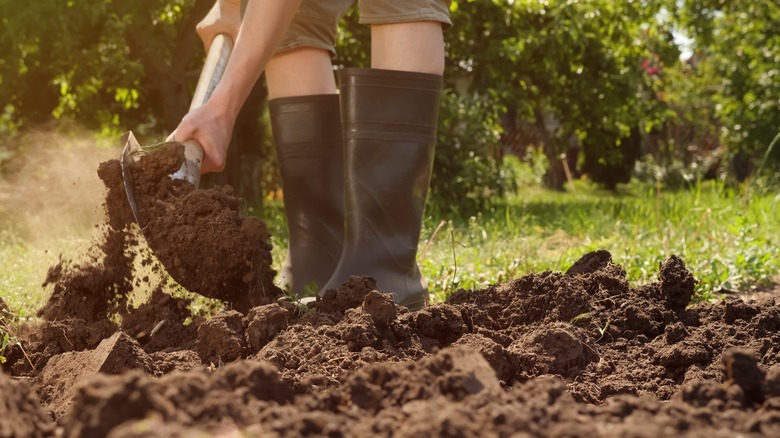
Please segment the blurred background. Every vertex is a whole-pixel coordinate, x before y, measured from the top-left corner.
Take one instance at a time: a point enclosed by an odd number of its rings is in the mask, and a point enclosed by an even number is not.
[[[731,178],[738,182],[750,177],[773,179],[780,162],[780,147],[773,147],[780,127],[780,6],[773,0],[538,1],[524,0],[462,1],[452,2],[453,27],[446,34],[448,67],[431,201],[467,215],[526,183],[564,190],[567,180],[588,180],[612,191],[634,178],[681,188],[698,179]],[[86,131],[108,139],[132,128],[145,142],[157,142],[173,129],[186,111],[205,53],[193,28],[213,4],[213,0],[38,0],[31,2],[0,0],[0,174],[9,172],[13,158],[22,146],[19,138],[31,130]],[[261,78],[237,125],[228,171],[211,182],[230,182],[250,203],[259,206],[278,186],[264,103],[266,93]],[[369,58],[368,28],[358,25],[355,8],[343,19],[335,66],[367,66]]]
[[[530,272],[565,270],[586,251],[608,249],[625,268],[631,281],[652,282],[659,263],[673,253],[682,256],[696,276],[698,299],[712,299],[732,292],[749,293],[777,288],[780,259],[776,257],[780,222],[780,144],[780,6],[776,0],[456,0],[450,5],[454,26],[445,33],[447,65],[434,170],[418,260],[438,300],[457,289],[482,287]],[[204,59],[204,49],[194,29],[214,0],[0,0],[0,291],[12,305],[32,308],[41,300],[40,284],[46,267],[88,245],[84,241],[101,217],[102,187],[95,174],[98,162],[119,156],[118,137],[132,129],[144,145],[162,141],[185,114]],[[277,265],[284,256],[287,239],[280,186],[265,103],[267,93],[261,77],[239,117],[225,172],[203,179],[205,185],[230,183],[246,201],[246,212],[262,217],[269,226]],[[359,25],[355,7],[342,19],[334,68],[369,66],[369,28]]]

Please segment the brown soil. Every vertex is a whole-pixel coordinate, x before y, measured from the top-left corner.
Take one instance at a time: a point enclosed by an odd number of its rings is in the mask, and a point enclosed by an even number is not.
[[[179,180],[171,180],[168,176],[180,167],[184,158],[182,144],[172,143],[144,156],[130,168],[135,186],[135,198],[138,206],[139,220],[145,239],[167,271],[176,281],[187,289],[205,296],[227,301],[244,313],[254,306],[270,303],[282,293],[272,284],[275,273],[270,267],[271,259],[269,236],[263,223],[256,218],[240,216],[240,200],[234,196],[229,186],[205,190],[197,190],[189,183]],[[110,162],[112,175],[100,175],[110,190],[123,192],[122,181],[116,177],[117,164]],[[127,201],[119,196],[109,199],[108,211],[124,211],[118,216],[127,221]]]
[[[156,289],[148,304],[122,312],[119,325],[105,321],[101,299],[92,308],[101,314],[90,318],[81,307],[70,307],[80,318],[48,320],[28,331],[24,342],[36,366],[32,369],[15,349],[2,369],[16,380],[0,375],[0,408],[2,436],[191,436],[199,434],[257,436],[697,436],[780,436],[780,306],[772,299],[757,301],[725,300],[717,303],[689,306],[695,282],[681,259],[673,256],[659,266],[658,282],[630,288],[624,270],[603,250],[585,256],[566,272],[533,274],[475,291],[457,291],[445,302],[413,313],[394,304],[369,278],[355,277],[308,308],[282,301],[253,307],[248,313],[227,309],[208,319],[188,313],[189,302]]]

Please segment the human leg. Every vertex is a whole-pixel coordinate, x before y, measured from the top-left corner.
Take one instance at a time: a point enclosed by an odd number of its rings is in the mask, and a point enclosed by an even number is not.
[[[268,63],[265,72],[269,95],[269,100],[280,98],[311,95],[336,94],[337,91],[330,54],[327,50],[309,47],[299,47],[275,54]]]
[[[444,42],[441,22],[431,21],[419,21],[415,22],[382,24],[371,24],[371,33],[372,57],[371,62],[372,68],[427,73],[441,75],[444,69]]]
[[[310,284],[320,287],[329,279],[337,263],[342,250],[344,227],[343,153],[339,103],[331,61],[337,16],[342,12],[338,8],[349,6],[349,1],[323,3],[305,0],[300,10],[274,56],[266,67],[266,80],[269,92],[269,110],[280,170],[289,237],[287,256],[281,267],[280,280],[292,292],[301,295]],[[323,11],[321,4],[331,9]]]
[[[397,5],[400,9],[393,11],[370,9],[367,15],[377,21],[372,24],[372,69],[347,69],[339,73],[345,148],[345,234],[344,247],[334,274],[320,292],[337,288],[352,275],[366,275],[374,278],[380,290],[395,294],[395,301],[414,310],[421,308],[427,301],[428,294],[426,281],[421,274],[416,259],[424,208],[430,179],[436,137],[437,119],[444,61],[444,47],[441,21],[431,21],[442,11],[418,10]],[[392,22],[406,19],[414,21]]]

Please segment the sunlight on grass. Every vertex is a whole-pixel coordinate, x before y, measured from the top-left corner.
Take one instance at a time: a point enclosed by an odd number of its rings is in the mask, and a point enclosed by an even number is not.
[[[0,295],[15,312],[21,312],[26,315],[32,315],[44,304],[50,292],[50,288],[43,288],[42,284],[45,279],[48,269],[59,261],[59,254],[77,254],[78,248],[86,248],[88,240],[80,238],[72,238],[52,240],[45,245],[26,242],[7,232],[0,232]]]
[[[549,270],[564,272],[586,252],[604,249],[612,254],[614,262],[623,266],[632,285],[656,281],[660,263],[673,254],[680,256],[697,279],[697,300],[716,299],[726,292],[746,292],[752,289],[771,286],[780,272],[780,259],[776,257],[780,219],[779,195],[751,195],[747,200],[739,190],[728,188],[722,183],[708,182],[687,191],[658,193],[655,187],[630,186],[618,194],[599,190],[579,182],[574,192],[564,193],[529,187],[508,199],[505,205],[477,217],[462,219],[430,214],[425,220],[418,253],[420,265],[434,300],[441,301],[457,289],[478,289],[531,273]],[[274,268],[278,270],[285,255],[287,235],[281,203],[265,205],[262,216],[272,237]]]
[[[673,254],[680,256],[697,279],[698,299],[713,299],[728,291],[739,292],[772,285],[780,271],[780,260],[776,257],[780,219],[779,194],[753,195],[746,198],[741,191],[728,188],[719,183],[706,183],[690,191],[656,193],[657,188],[633,186],[617,195],[579,184],[573,193],[553,192],[537,188],[524,189],[501,206],[479,216],[465,219],[429,214],[424,223],[419,250],[420,265],[435,301],[441,301],[457,289],[477,289],[535,272],[564,271],[585,253],[604,248],[612,254],[614,262],[624,266],[632,286],[656,280],[659,264]],[[86,237],[50,239],[44,244],[27,242],[6,230],[0,234],[0,294],[11,307],[30,315],[43,304],[49,292],[41,287],[48,268],[57,262],[60,252],[66,258],[76,257],[90,245]],[[261,210],[247,213],[261,216],[267,225],[273,244],[273,267],[278,270],[285,256],[288,236],[281,202],[271,200]]]
[[[748,199],[718,183],[707,183],[687,192],[657,193],[655,188],[635,188],[617,195],[579,186],[574,193],[561,193],[535,189],[525,190],[508,201],[506,206],[482,216],[462,221],[430,217],[423,232],[423,240],[428,239],[442,219],[448,221],[432,243],[421,265],[435,300],[441,300],[458,288],[470,289],[479,288],[529,273],[549,270],[564,271],[587,252],[603,248],[613,254],[613,261],[623,266],[634,285],[657,280],[658,265],[672,254],[682,257],[697,280],[698,299],[711,299],[726,291],[742,291],[770,285],[780,271],[780,261],[775,257],[780,213],[777,206],[778,196],[753,196]]]

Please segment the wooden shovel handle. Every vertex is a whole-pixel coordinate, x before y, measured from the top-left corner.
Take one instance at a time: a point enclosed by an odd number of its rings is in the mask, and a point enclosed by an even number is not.
[[[212,41],[190,105],[190,110],[202,106],[209,98],[222,77],[233,48],[233,40],[226,34],[218,34]],[[180,169],[173,175],[173,179],[185,179],[198,187],[200,180],[200,170],[203,158],[203,150],[200,144],[195,140],[188,140],[183,143],[185,147],[185,161]]]
[[[190,110],[194,109],[202,105],[208,100],[222,76],[232,51],[234,42],[227,34],[218,34],[214,39],[211,44],[190,105]]]

